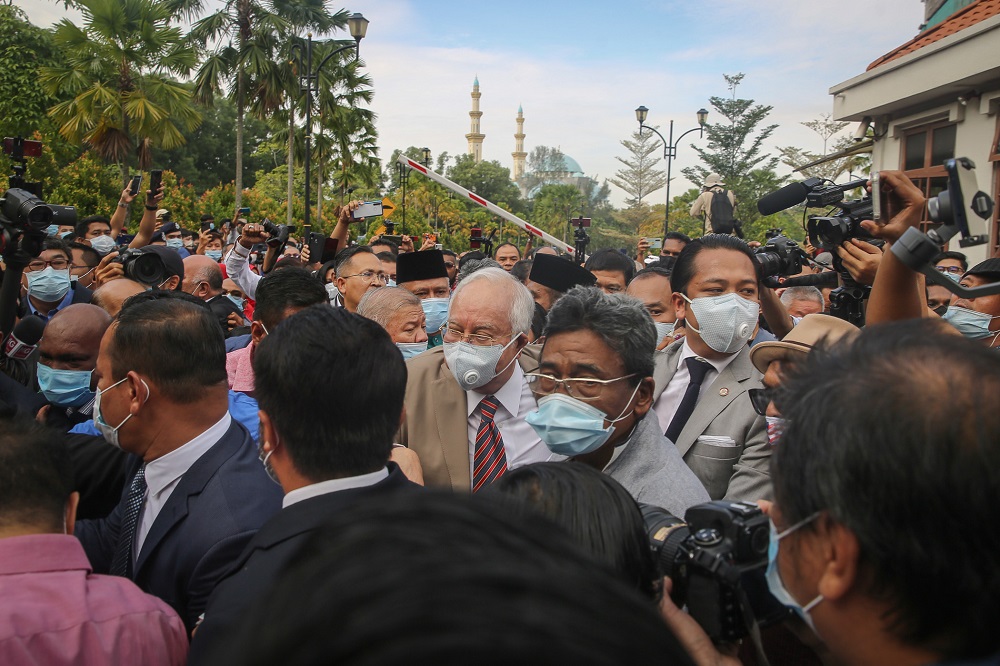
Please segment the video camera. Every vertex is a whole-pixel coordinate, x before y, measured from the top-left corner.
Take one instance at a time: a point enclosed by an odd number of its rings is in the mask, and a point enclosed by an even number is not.
[[[270,236],[266,242],[268,246],[278,248],[282,247],[286,244],[291,233],[295,232],[298,228],[294,225],[276,225],[266,218],[261,223],[265,230]]]
[[[574,261],[578,264],[582,266],[586,259],[586,253],[587,247],[591,239],[589,235],[585,230],[591,226],[591,218],[585,218],[581,216],[569,220],[570,225],[575,227],[574,236]]]
[[[640,505],[652,549],[660,574],[670,577],[673,584],[671,597],[679,607],[686,604],[689,613],[715,642],[734,642],[747,635],[755,621],[762,626],[786,619],[790,612],[768,592],[765,576],[770,535],[768,519],[754,503],[719,500],[701,504],[688,508],[683,521],[655,505]]]

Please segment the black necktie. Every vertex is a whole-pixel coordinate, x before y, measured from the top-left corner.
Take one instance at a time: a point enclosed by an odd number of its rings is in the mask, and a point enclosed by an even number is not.
[[[693,412],[697,403],[701,386],[706,375],[712,368],[711,364],[701,359],[694,357],[690,357],[684,360],[690,376],[689,382],[681,402],[676,411],[664,435],[674,444]]]
[[[131,483],[124,510],[118,542],[114,554],[110,571],[112,575],[131,577],[131,564],[133,545],[138,525],[138,520],[143,502],[146,489],[144,474],[145,465],[141,465]]]

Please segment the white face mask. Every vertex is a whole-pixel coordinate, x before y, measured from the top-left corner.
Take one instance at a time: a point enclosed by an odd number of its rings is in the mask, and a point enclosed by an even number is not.
[[[113,427],[106,423],[101,412],[101,402],[103,394],[126,381],[126,377],[103,390],[97,389],[94,402],[92,419],[95,426],[101,433],[107,442],[120,449],[121,447],[118,436],[118,430],[134,415],[130,413],[117,425]],[[146,389],[147,396],[143,401],[144,404],[149,399],[150,393],[148,386],[144,380],[140,380],[143,385]]]
[[[108,254],[117,247],[115,240],[109,235],[101,235],[89,240],[92,248],[101,255],[104,256]]]
[[[681,293],[682,298],[688,302],[700,328],[694,328],[689,318],[686,322],[686,327],[698,333],[703,341],[712,349],[720,353],[733,354],[741,350],[752,337],[758,321],[760,307],[759,303],[745,299],[733,292],[719,296],[692,299]]]
[[[504,371],[516,360],[516,356],[502,369],[496,371],[496,366],[505,350],[517,341],[520,336],[515,334],[511,341],[505,345],[476,346],[466,342],[444,342],[444,353],[447,364],[452,373],[463,390],[471,390],[484,386]]]

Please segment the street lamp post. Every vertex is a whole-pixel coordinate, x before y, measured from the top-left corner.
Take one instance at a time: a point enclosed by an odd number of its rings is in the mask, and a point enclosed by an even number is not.
[[[308,35],[307,44],[305,48],[305,75],[299,74],[300,90],[306,92],[305,153],[304,173],[305,177],[305,208],[303,222],[303,238],[311,231],[310,212],[311,147],[313,94],[319,94],[318,77],[323,68],[333,57],[350,48],[355,48],[355,57],[359,58],[360,42],[365,36],[369,22],[361,13],[355,13],[348,17],[348,28],[356,43],[346,45],[329,53],[313,70],[312,63],[312,33]],[[302,72],[302,46],[296,43],[291,49],[293,58]]]
[[[676,156],[679,143],[682,138],[691,132],[699,131],[699,137],[703,136],[704,128],[707,121],[708,111],[702,107],[697,113],[698,127],[690,129],[679,136],[675,142],[673,138],[674,120],[669,121],[669,138],[667,139],[656,129],[644,124],[648,114],[648,108],[641,106],[634,111],[640,126],[640,135],[643,129],[649,129],[658,135],[664,145],[664,158],[667,162],[666,201],[666,206],[664,226],[664,236],[669,230],[669,220],[670,188],[672,161]]]

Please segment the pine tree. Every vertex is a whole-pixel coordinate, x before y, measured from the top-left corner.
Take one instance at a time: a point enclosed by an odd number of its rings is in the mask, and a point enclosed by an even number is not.
[[[626,168],[616,171],[614,178],[608,179],[612,184],[626,192],[629,196],[624,201],[629,208],[641,205],[644,197],[666,185],[665,172],[654,168],[660,158],[659,154],[662,148],[662,143],[653,132],[632,132],[631,140],[626,139],[619,142],[631,153],[629,158],[616,157]]]

